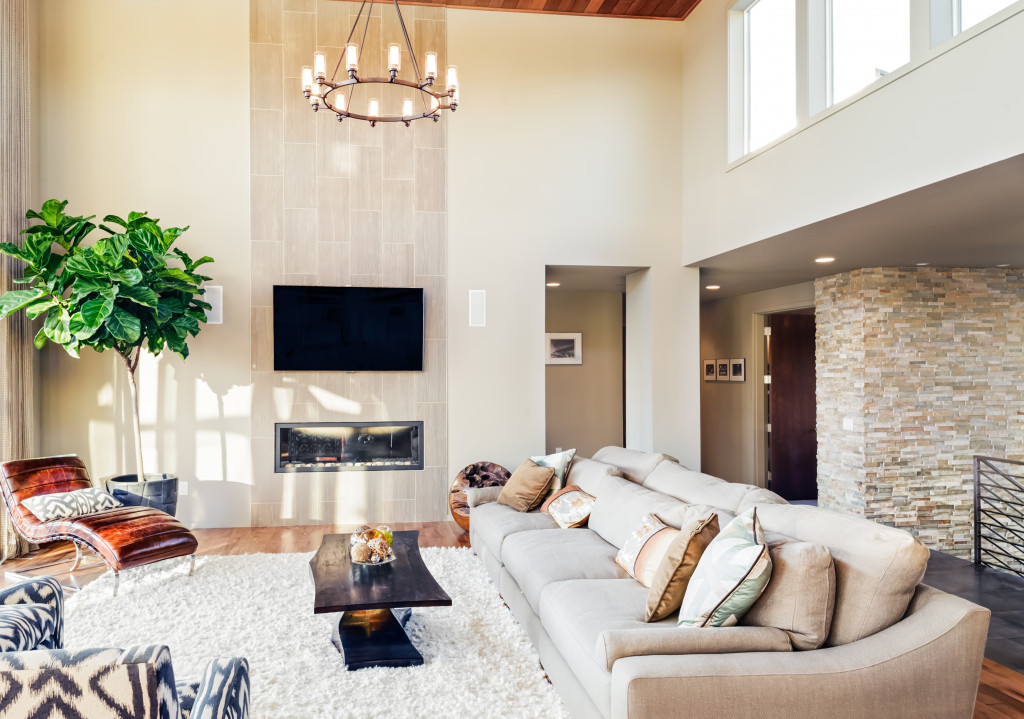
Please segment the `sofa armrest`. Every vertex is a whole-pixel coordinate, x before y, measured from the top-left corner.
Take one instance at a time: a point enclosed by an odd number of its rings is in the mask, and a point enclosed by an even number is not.
[[[198,687],[190,712],[189,719],[249,719],[249,700],[250,686],[248,661],[244,658],[219,658],[210,662]]]
[[[16,605],[0,605],[0,652],[17,652],[41,649],[53,649],[55,628],[59,619],[51,606],[44,604],[20,604]]]
[[[502,489],[500,486],[491,487],[471,488],[466,490],[467,504],[470,509],[482,504],[496,501]]]
[[[50,714],[44,708],[55,705],[67,708],[62,715],[88,717],[92,719],[123,719],[126,715],[138,719],[159,719],[158,682],[154,665],[143,662],[121,662],[122,651],[118,649],[88,649],[75,651],[61,650],[41,650],[22,652],[0,653],[0,705],[4,710],[3,717],[25,717]]]
[[[626,657],[661,655],[694,655],[748,652],[788,652],[793,649],[788,636],[783,630],[772,627],[758,627],[746,626],[702,628],[694,627],[682,627],[670,628],[652,627],[604,630],[597,639],[596,656],[604,658],[606,670],[611,671],[616,661]]]
[[[788,653],[744,653],[724,655],[629,657],[618,660],[612,670],[611,717],[662,717],[678,706],[699,707],[695,717],[746,716],[755,705],[759,719],[787,719],[794,716],[827,716],[831,719],[862,719],[865,715],[968,719],[973,715],[990,614],[986,608],[920,584],[906,616],[898,623],[871,636],[843,646]]]
[[[54,619],[54,624],[49,644],[39,648],[58,649],[63,648],[63,590],[58,580],[49,576],[44,576],[23,581],[5,588],[0,588],[0,605],[9,606],[32,604],[42,604],[51,607]]]

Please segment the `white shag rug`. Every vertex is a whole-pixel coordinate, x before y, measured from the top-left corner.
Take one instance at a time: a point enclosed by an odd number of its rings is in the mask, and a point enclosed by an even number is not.
[[[308,563],[313,553],[198,557],[194,578],[187,578],[188,560],[173,560],[122,572],[119,595],[112,598],[113,575],[106,574],[66,601],[65,645],[70,649],[160,644],[170,646],[176,679],[198,681],[206,664],[216,656],[244,656],[250,661],[251,713],[254,719],[297,718],[363,718],[508,717],[556,719],[569,715],[540,668],[538,656],[519,624],[505,607],[479,560],[467,549],[427,548],[420,550],[427,567],[453,600],[453,606],[414,609],[406,630],[425,661],[421,667],[347,670],[329,638],[339,615],[313,615],[313,586]]]

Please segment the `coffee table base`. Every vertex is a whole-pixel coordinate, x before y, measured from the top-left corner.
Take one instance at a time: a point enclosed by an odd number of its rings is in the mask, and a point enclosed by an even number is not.
[[[404,627],[411,615],[411,608],[395,609],[343,611],[331,641],[343,655],[346,668],[351,671],[371,667],[399,667],[418,666],[423,664],[423,658],[410,641]]]

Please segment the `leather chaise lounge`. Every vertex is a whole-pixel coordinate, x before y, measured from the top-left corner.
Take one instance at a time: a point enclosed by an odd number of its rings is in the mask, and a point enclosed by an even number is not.
[[[89,488],[93,486],[84,463],[76,456],[54,457],[12,461],[0,464],[0,490],[17,532],[29,542],[39,544],[68,539],[75,544],[77,553],[74,570],[80,564],[82,547],[90,549],[115,573],[115,595],[117,590],[118,574],[121,570],[176,557],[194,556],[198,543],[194,535],[181,523],[167,513],[149,507],[125,506],[88,515],[42,522],[21,503],[29,497]]]

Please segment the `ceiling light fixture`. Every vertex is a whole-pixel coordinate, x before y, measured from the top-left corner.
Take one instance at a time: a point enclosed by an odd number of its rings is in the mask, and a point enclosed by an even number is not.
[[[352,41],[356,31],[361,29],[362,43],[366,40],[375,0],[369,0],[364,20],[363,12],[368,3],[364,0],[355,19],[344,48],[329,80],[326,71],[326,53],[315,52],[313,66],[304,66],[301,70],[302,95],[309,100],[314,112],[324,108],[335,113],[339,122],[346,118],[365,120],[373,127],[379,122],[402,122],[407,128],[413,120],[429,118],[437,123],[443,110],[455,111],[459,103],[459,83],[456,65],[448,65],[446,73],[446,91],[436,93],[433,88],[438,74],[438,52],[426,52],[424,58],[424,70],[422,74],[397,1],[394,6],[404,41],[404,50],[397,42],[387,45],[387,77],[360,77],[359,70],[364,48]],[[420,96],[420,106],[416,107],[412,97],[404,97],[401,102],[401,114],[388,114],[379,97],[371,97],[356,106],[366,108],[365,113],[353,111],[353,97],[358,87],[367,85],[406,87]],[[412,71],[412,79],[399,78],[403,52],[407,53]],[[349,78],[336,82],[335,80],[343,62]],[[383,33],[385,24],[382,17],[379,21]],[[373,48],[370,56],[379,51]]]
[[[836,258],[829,256],[822,256],[824,257],[819,257],[815,259],[815,263],[824,264],[834,262]]]
[[[1009,263],[1003,263],[1005,264],[1001,264],[995,265],[999,268],[1006,268],[1010,266]]]
[[[718,290],[721,288],[720,285],[714,284],[708,284],[710,285],[706,285],[705,289],[708,290]]]
[[[929,263],[925,262],[919,262],[921,263],[916,263],[916,266],[920,267],[924,267],[929,265]]]
[[[551,287],[551,288],[560,286],[560,282],[547,282],[545,287]]]

